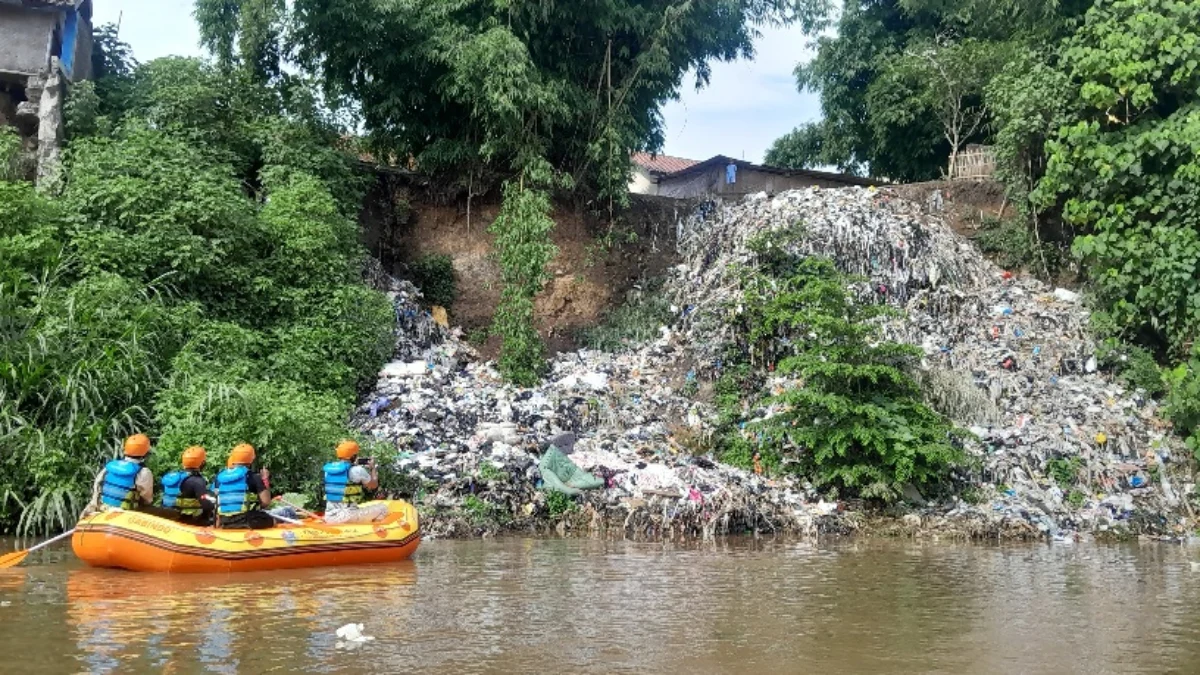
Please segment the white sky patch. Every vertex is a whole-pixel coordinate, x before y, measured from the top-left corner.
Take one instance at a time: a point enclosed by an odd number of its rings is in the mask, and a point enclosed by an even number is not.
[[[93,24],[97,26],[120,21],[120,39],[131,45],[134,57],[140,62],[145,62],[168,55],[200,56],[203,52],[199,44],[198,28],[192,16],[193,0],[97,0],[94,4]]]
[[[797,26],[785,28],[763,28],[761,37],[755,41],[756,60],[714,64],[709,86],[697,92],[694,88],[694,75],[689,73],[685,78],[680,101],[667,103],[663,110],[666,126],[664,153],[699,160],[720,154],[759,163],[773,141],[800,124],[820,119],[819,98],[814,94],[797,92],[793,72],[796,64],[812,57],[807,38]]]

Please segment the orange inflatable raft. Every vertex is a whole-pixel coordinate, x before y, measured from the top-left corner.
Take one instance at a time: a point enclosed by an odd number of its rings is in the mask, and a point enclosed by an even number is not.
[[[368,524],[328,525],[315,521],[263,530],[227,530],[189,526],[143,513],[118,510],[106,511],[86,517],[77,524],[71,543],[75,554],[89,565],[146,572],[199,573],[221,573],[400,561],[409,558],[420,543],[420,533],[416,509],[406,501],[388,501],[389,515],[383,520]]]

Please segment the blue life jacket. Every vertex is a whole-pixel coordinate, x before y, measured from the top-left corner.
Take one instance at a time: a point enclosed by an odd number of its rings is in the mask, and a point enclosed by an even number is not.
[[[143,467],[141,463],[125,459],[118,459],[107,462],[101,493],[101,501],[105,506],[130,510],[134,509],[141,503],[136,488],[136,477]]]
[[[244,466],[238,466],[220,471],[215,478],[217,494],[218,513],[222,516],[230,516],[246,513],[257,508],[259,504],[259,496],[251,492],[248,482],[249,469]]]
[[[164,507],[177,509],[183,516],[199,517],[203,512],[200,500],[194,497],[181,497],[181,486],[186,479],[194,475],[199,476],[200,472],[189,470],[178,470],[165,475],[162,480],[164,488],[163,503]]]
[[[363,501],[363,488],[361,484],[349,482],[349,472],[353,465],[347,461],[336,461],[324,465],[324,488],[327,502],[334,503],[342,503],[357,505]]]

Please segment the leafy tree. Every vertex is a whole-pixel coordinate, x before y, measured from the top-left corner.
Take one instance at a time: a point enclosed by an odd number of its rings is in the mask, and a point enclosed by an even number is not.
[[[549,166],[535,164],[520,180],[507,183],[502,208],[490,228],[495,236],[504,287],[493,331],[503,337],[499,366],[501,372],[515,383],[527,386],[535,384],[545,369],[544,350],[533,323],[533,298],[549,278],[545,267],[558,251],[547,239],[554,224],[549,215],[550,205],[548,194],[537,186],[548,184],[551,179]]]
[[[954,41],[942,36],[932,41],[914,43],[887,68],[883,80],[875,85],[876,91],[890,81],[901,90],[906,89],[914,94],[911,98],[916,104],[914,110],[898,101],[886,106],[874,105],[879,123],[889,124],[894,120],[900,125],[912,122],[916,115],[932,112],[941,126],[942,134],[949,148],[947,175],[954,175],[958,154],[969,141],[980,139],[989,113],[984,102],[984,88],[1000,70],[1008,60],[1009,44],[970,39]]]
[[[768,155],[772,163],[799,168],[833,164],[843,170],[903,181],[929,180],[941,174],[955,151],[975,133],[981,141],[989,141],[992,130],[982,91],[1007,62],[1027,52],[1039,53],[1062,37],[1092,4],[1092,0],[968,0],[862,0],[844,3],[835,36],[819,37],[815,59],[796,66],[798,88],[820,93],[823,117],[819,124],[802,127],[776,141]]]
[[[96,470],[117,451],[121,437],[138,430],[159,436],[157,466],[161,471],[188,445],[205,442],[216,459],[236,442],[251,441],[284,489],[312,489],[320,479],[317,468],[347,431],[344,424],[356,392],[372,379],[393,348],[394,315],[387,297],[362,285],[362,251],[353,218],[363,183],[337,145],[337,127],[300,82],[292,81],[287,91],[188,59],[166,59],[141,65],[124,75],[130,87],[122,96],[91,106],[91,124],[75,125],[66,157],[65,191],[55,204],[46,201],[25,184],[0,179],[0,531],[34,532],[70,527],[89,493]],[[110,85],[102,77],[96,93]]]
[[[1077,34],[1065,43],[1061,57],[1074,97],[1074,119],[1047,146],[1047,171],[1034,193],[1035,204],[1043,208],[1062,205],[1065,220],[1081,232],[1073,247],[1087,264],[1097,297],[1123,335],[1161,345],[1176,358],[1187,357],[1200,328],[1200,193],[1196,188],[1200,165],[1200,37],[1194,29],[1200,19],[1200,6],[1168,0],[1117,0],[1096,5]]]
[[[710,61],[750,56],[757,25],[796,21],[814,27],[830,8],[828,0],[611,0],[531,3],[434,0],[381,3],[368,0],[295,0],[288,9],[281,0],[198,0],[196,10],[203,40],[228,69],[249,69],[257,80],[272,80],[282,71],[271,58],[292,59],[303,71],[319,77],[329,100],[349,100],[358,105],[378,156],[414,160],[421,169],[448,182],[465,183],[471,194],[481,194],[475,182],[499,179],[507,202],[495,229],[507,283],[494,331],[504,337],[503,371],[524,383],[540,370],[543,348],[531,322],[533,296],[540,288],[552,224],[542,206],[545,190],[563,189],[569,184],[546,174],[574,177],[569,185],[582,187],[584,200],[613,217],[626,203],[631,151],[660,149],[664,140],[660,106],[676,96],[685,72],[695,68],[700,86],[708,81]]]
[[[800,257],[788,252],[787,233],[775,233],[750,243],[758,258],[742,274],[740,334],[751,360],[794,382],[749,407],[770,412],[748,423],[733,444],[736,453],[760,452],[766,460],[811,478],[817,485],[888,502],[899,497],[904,484],[935,485],[946,478],[951,467],[963,458],[955,439],[961,433],[922,402],[918,385],[906,371],[919,359],[921,349],[880,339],[879,319],[892,313],[888,306],[856,301],[847,285],[856,281],[841,274],[828,259]],[[730,403],[744,400],[746,373],[731,372],[736,378],[718,385],[718,390],[733,393]],[[735,409],[730,417],[742,417]]]

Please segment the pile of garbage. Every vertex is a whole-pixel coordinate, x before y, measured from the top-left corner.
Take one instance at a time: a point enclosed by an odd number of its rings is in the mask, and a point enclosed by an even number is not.
[[[396,360],[384,366],[373,390],[358,404],[351,424],[377,440],[394,444],[400,452],[399,469],[413,480],[412,496],[421,510],[425,536],[469,536],[519,530],[543,530],[554,526],[614,532],[632,538],[704,537],[752,531],[816,533],[851,529],[835,503],[823,502],[792,478],[772,478],[719,463],[683,443],[703,434],[709,409],[688,393],[687,378],[676,373],[683,348],[679,336],[666,329],[660,340],[620,354],[586,350],[556,356],[547,376],[537,388],[525,389],[505,383],[492,362],[482,362],[458,330],[441,327],[420,304],[420,292],[408,282],[376,274],[373,283],[391,297],[398,320]],[[556,502],[539,465],[550,448],[557,448],[577,467],[600,479],[600,488],[584,492],[568,503]]]
[[[708,453],[714,411],[697,396],[698,385],[721,376],[723,346],[733,339],[728,314],[740,293],[735,270],[755,260],[747,244],[767,233],[804,254],[830,257],[842,270],[868,280],[858,289],[863,301],[886,302],[904,310],[884,330],[889,338],[921,346],[925,355],[919,374],[934,406],[977,435],[969,490],[937,504],[910,490],[911,512],[892,524],[902,531],[932,531],[978,537],[1074,537],[1076,533],[1114,531],[1170,535],[1183,530],[1182,516],[1194,487],[1181,453],[1148,397],[1122,387],[1099,369],[1079,295],[1001,270],[921,205],[903,200],[883,189],[801,190],[705,204],[677,226],[682,262],[665,283],[678,313],[657,340],[617,354],[585,350],[557,355],[544,382],[531,390],[511,387],[454,332],[440,325],[420,305],[419,291],[406,283],[380,277],[379,283],[393,296],[399,322],[396,356],[356,412],[354,424],[373,437],[396,444],[402,453],[401,468],[417,482],[417,499],[432,533],[459,535],[562,524],[638,537],[704,536],[749,530],[785,532],[852,531],[864,525],[853,504],[824,502],[812,486],[796,478],[767,476],[718,463]],[[539,463],[551,446],[563,452],[573,464],[604,482],[566,504],[550,496]]]

